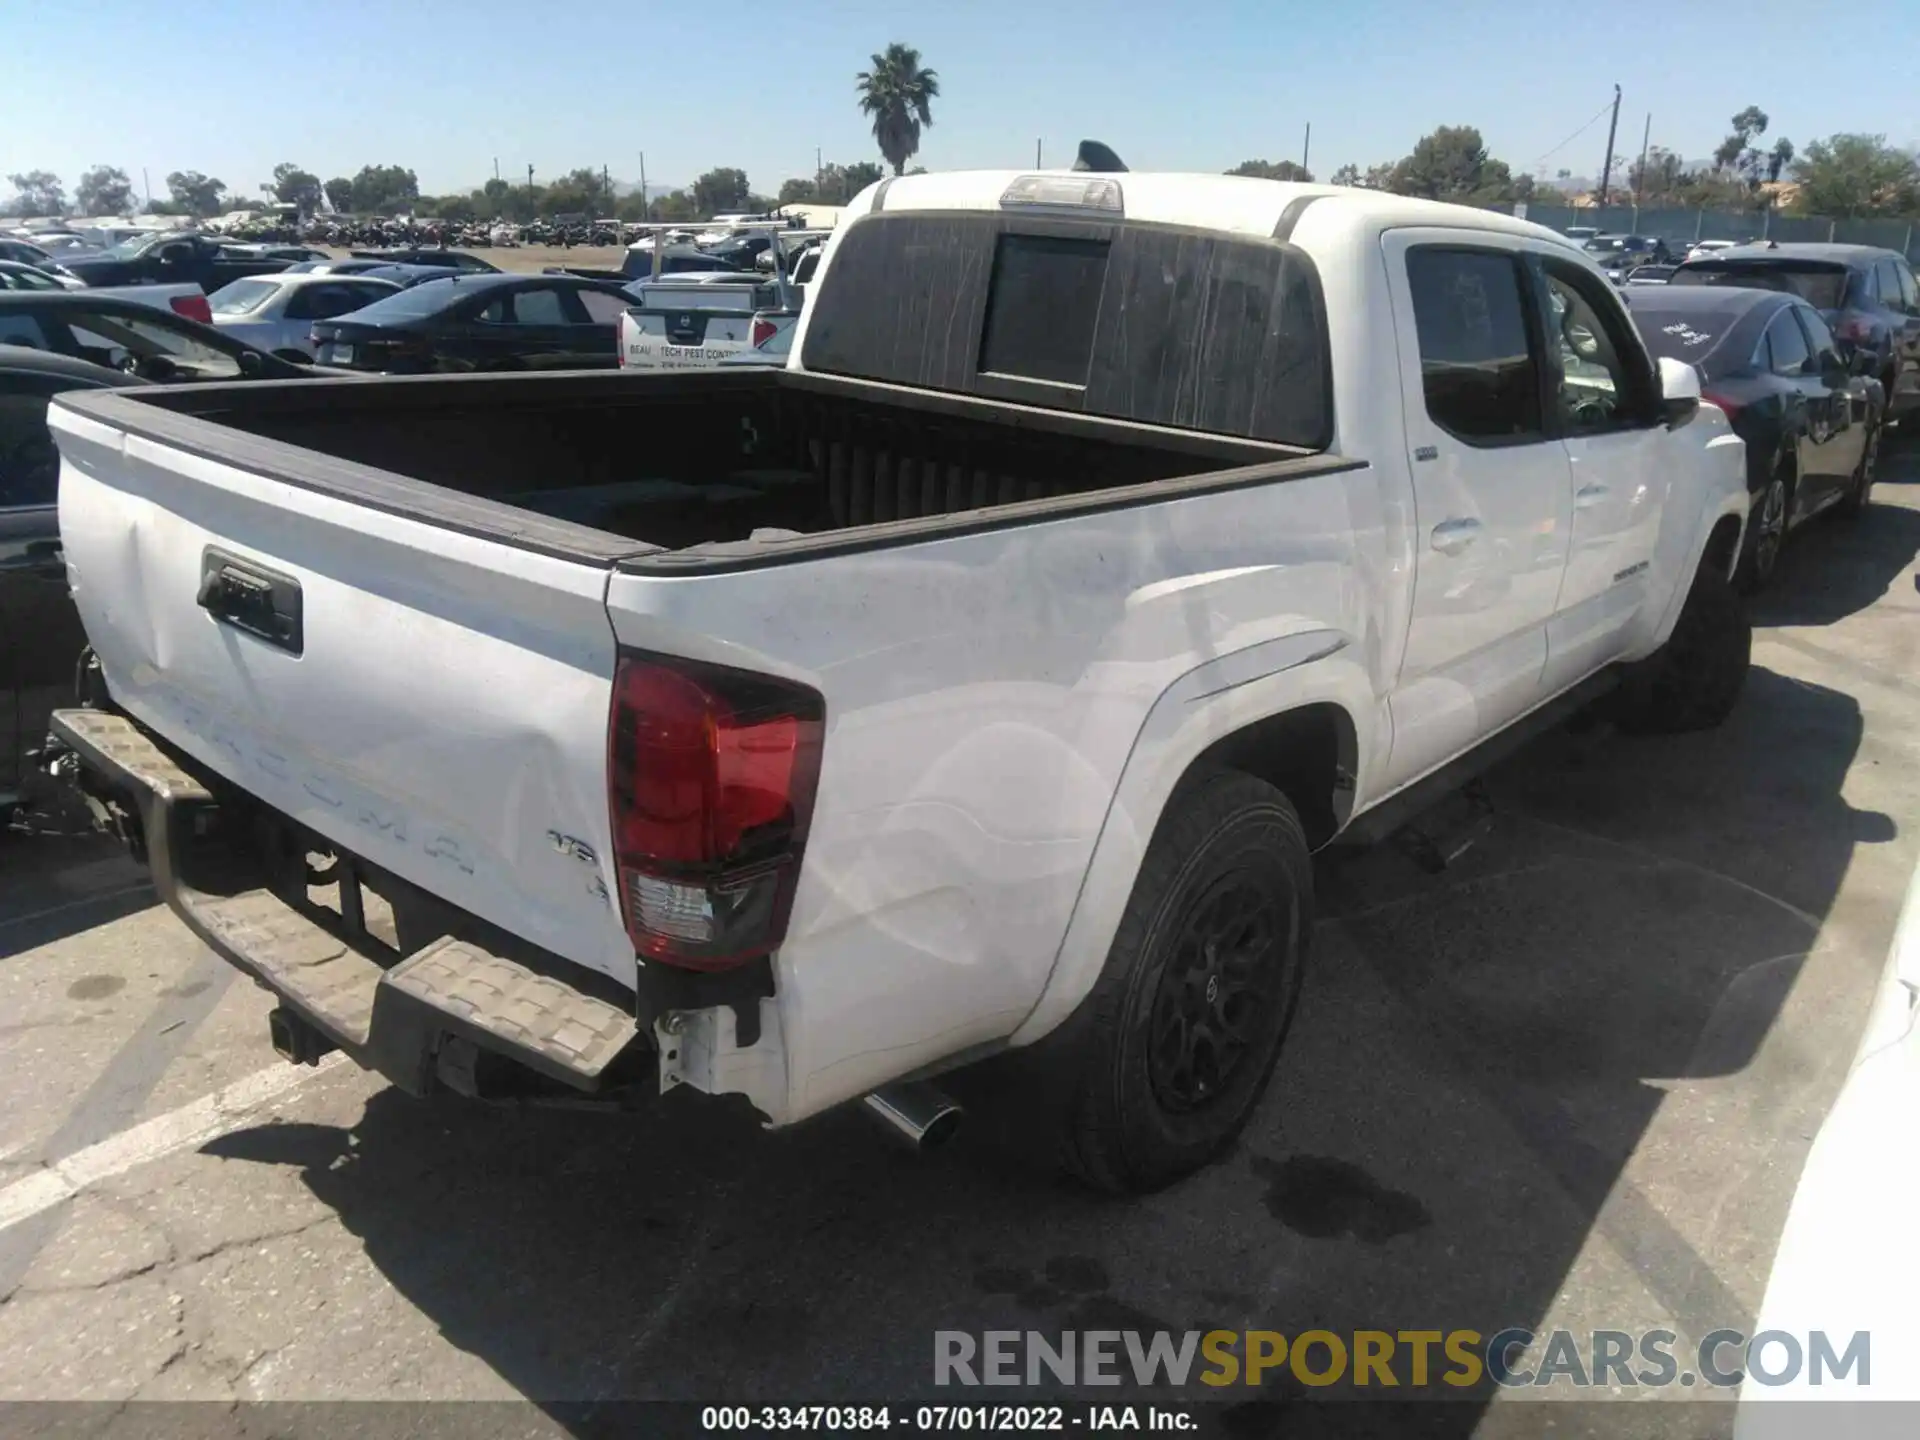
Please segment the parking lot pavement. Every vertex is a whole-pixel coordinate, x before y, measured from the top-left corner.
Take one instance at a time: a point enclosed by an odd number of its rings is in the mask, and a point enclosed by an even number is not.
[[[264,997],[217,967],[102,845],[67,838],[0,842],[0,1397],[866,1399],[927,1393],[936,1329],[1443,1328],[1675,1329],[1685,1340],[1750,1322],[1805,1151],[1847,1066],[1920,837],[1920,701],[1913,560],[1920,543],[1920,446],[1908,445],[1860,525],[1821,524],[1791,544],[1775,591],[1760,601],[1751,688],[1728,727],[1708,735],[1629,741],[1603,726],[1547,736],[1493,773],[1494,832],[1446,873],[1428,876],[1392,847],[1321,866],[1317,947],[1297,1026],[1266,1104],[1236,1155],[1190,1182],[1138,1202],[1101,1201],[1023,1171],[971,1132],[935,1156],[907,1156],[849,1112],[768,1137],[682,1093],[641,1117],[505,1112],[409,1100],[347,1066],[279,1068],[266,1046]],[[1457,1431],[1486,1417],[1471,1403],[1447,1410]]]

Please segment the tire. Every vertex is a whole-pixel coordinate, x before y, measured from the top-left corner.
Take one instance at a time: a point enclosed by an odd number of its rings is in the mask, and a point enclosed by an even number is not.
[[[1058,1114],[1059,1157],[1066,1171],[1100,1191],[1137,1194],[1159,1189],[1206,1165],[1236,1140],[1265,1093],[1297,1004],[1312,921],[1312,876],[1305,836],[1293,805],[1278,789],[1243,772],[1212,771],[1175,796],[1154,835],[1096,987],[1058,1035],[1066,1104]]]
[[[1667,734],[1715,728],[1727,718],[1739,698],[1750,663],[1751,626],[1734,589],[1708,561],[1702,563],[1669,640],[1656,652],[1634,665],[1612,699],[1611,716],[1622,731],[1635,734]]]
[[[1834,508],[1839,516],[1850,519],[1860,516],[1869,502],[1877,473],[1878,454],[1883,438],[1885,425],[1872,425],[1867,434],[1865,448],[1844,496]]]
[[[1735,580],[1739,590],[1751,593],[1764,589],[1772,580],[1785,542],[1793,498],[1794,484],[1792,463],[1783,451],[1775,460],[1761,489],[1753,500]]]

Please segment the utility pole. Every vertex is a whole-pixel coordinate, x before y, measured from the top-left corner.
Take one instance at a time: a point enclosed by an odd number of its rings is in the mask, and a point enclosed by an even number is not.
[[[1303,170],[1308,170],[1309,162],[1311,138],[1311,121],[1306,124],[1301,165]]]
[[[643,220],[651,221],[650,199],[647,188],[645,159],[643,150],[638,152],[640,168]]]
[[[1635,225],[1638,228],[1638,214],[1642,201],[1642,192],[1646,175],[1646,168],[1649,150],[1651,115],[1648,111],[1643,132],[1643,142],[1638,170],[1635,177],[1634,190]]]
[[[1044,169],[1043,158],[1043,141],[1040,139],[1036,139],[1036,156],[1035,169]]]
[[[142,175],[143,177],[143,190],[145,197],[146,204],[150,210],[151,204],[151,194],[150,181],[147,168],[143,167]]]
[[[610,177],[610,172],[607,166],[603,163],[603,177],[602,199],[610,210],[612,207],[612,195]],[[591,215],[588,220],[595,219]]]
[[[530,163],[527,168],[528,219],[531,221],[535,216],[536,210],[534,195],[534,166]]]
[[[500,178],[499,173],[499,163],[498,158],[496,155],[493,159],[493,168],[494,178],[496,181]]]
[[[1604,208],[1608,201],[1610,179],[1621,96],[1620,86],[1615,84],[1608,139],[1599,195],[1599,207]]]

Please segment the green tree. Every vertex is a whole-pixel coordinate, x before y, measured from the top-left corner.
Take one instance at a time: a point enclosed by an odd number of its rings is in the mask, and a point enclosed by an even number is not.
[[[196,171],[170,172],[165,179],[169,194],[180,213],[201,218],[209,218],[220,213],[224,207],[225,182]]]
[[[665,195],[654,197],[648,205],[648,217],[655,223],[671,223],[696,220],[700,215],[713,213],[701,208],[692,194],[685,190],[675,190]]]
[[[272,184],[261,187],[280,202],[297,206],[301,214],[306,215],[318,210],[324,190],[318,177],[290,162],[284,162],[274,167]]]
[[[598,169],[582,167],[574,170],[543,188],[539,193],[536,206],[538,213],[549,216],[561,214],[585,214],[592,218],[605,214],[612,204],[611,195]]]
[[[818,182],[814,179],[794,177],[783,181],[775,197],[776,205],[796,204],[817,202],[820,198]]]
[[[75,202],[82,213],[88,216],[114,216],[131,213],[134,202],[133,190],[126,172],[117,167],[94,166],[82,175],[76,187]]]
[[[336,177],[325,182],[323,188],[328,204],[335,213],[346,214],[352,211],[355,198],[353,182],[345,177]]]
[[[695,206],[700,216],[709,217],[721,213],[742,211],[750,207],[751,195],[746,172],[737,168],[723,167],[707,172],[695,181],[692,194]]]
[[[871,57],[873,69],[855,75],[861,111],[871,118],[873,134],[881,152],[897,176],[904,173],[907,162],[918,152],[923,128],[933,126],[930,105],[940,94],[937,72],[921,66],[919,50],[896,41]]]
[[[58,176],[49,171],[36,170],[8,175],[8,180],[18,194],[9,208],[17,215],[32,217],[49,217],[62,215],[66,208],[65,193]]]
[[[1911,155],[1887,145],[1885,135],[1845,133],[1811,142],[1793,169],[1800,186],[1795,208],[1807,213],[1845,218],[1920,214],[1920,169]]]
[[[1331,184],[1350,187],[1360,187],[1362,182],[1361,173],[1357,165],[1350,162],[1337,168],[1329,179]]]
[[[1383,187],[1404,194],[1458,203],[1476,204],[1495,203],[1514,198],[1514,181],[1507,163],[1490,157],[1479,130],[1471,126],[1442,126],[1418,141],[1410,154],[1391,169]]]
[[[1637,159],[1630,164],[1627,177],[1628,187],[1642,206],[1653,207],[1675,203],[1683,190],[1686,177],[1682,172],[1680,157],[1663,147],[1656,146],[1649,148],[1644,165]]]
[[[356,211],[368,214],[392,215],[410,208],[418,199],[420,194],[416,175],[413,170],[395,165],[368,165],[361,168],[352,181],[352,197]]]
[[[1271,163],[1263,160],[1246,160],[1226,173],[1230,175],[1283,181],[1310,182],[1315,178],[1306,168],[1290,160]]]
[[[1753,141],[1765,133],[1770,122],[1769,116],[1757,106],[1748,106],[1731,118],[1732,132],[1721,142],[1714,155],[1715,168],[1723,171],[1740,169],[1743,157],[1753,148]]]

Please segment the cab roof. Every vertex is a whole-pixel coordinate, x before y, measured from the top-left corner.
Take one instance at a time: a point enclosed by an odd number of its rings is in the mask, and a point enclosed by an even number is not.
[[[1317,229],[1323,220],[1371,231],[1414,226],[1474,229],[1553,243],[1576,254],[1579,246],[1557,231],[1498,212],[1361,188],[1182,172],[1115,172],[1007,170],[958,172],[907,176],[878,182],[853,203],[852,211],[947,210],[1001,211],[1003,196],[1015,181],[1034,176],[1082,181],[1110,182],[1119,188],[1122,209],[1105,217],[1281,239],[1311,212]],[[1088,210],[1088,218],[1101,218],[1102,211]]]

